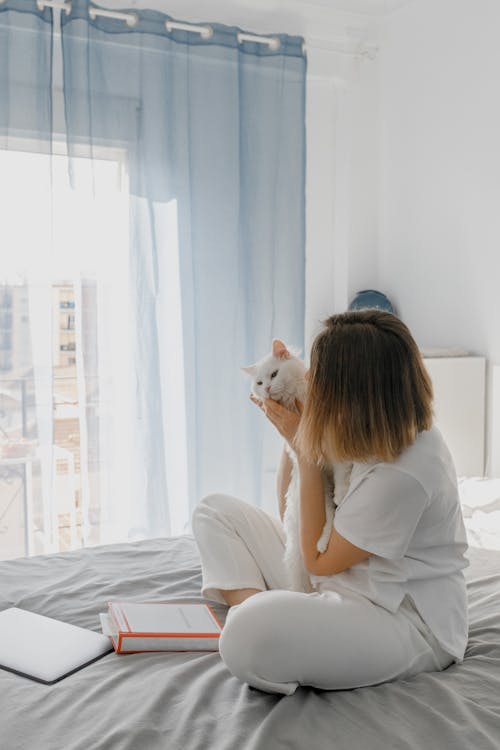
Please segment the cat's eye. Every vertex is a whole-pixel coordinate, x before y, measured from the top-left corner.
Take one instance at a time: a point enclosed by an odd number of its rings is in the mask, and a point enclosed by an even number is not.
[[[278,370],[276,370],[271,374],[271,378],[273,378],[278,374]]]
[[[264,381],[261,380],[257,381],[257,385],[259,385],[259,386],[263,384],[263,382]]]

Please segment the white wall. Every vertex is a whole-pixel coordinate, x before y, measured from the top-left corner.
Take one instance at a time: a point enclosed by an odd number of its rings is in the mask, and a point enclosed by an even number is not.
[[[352,300],[356,292],[369,288],[379,288],[378,250],[379,238],[378,234],[379,210],[378,179],[378,55],[374,60],[364,61],[356,66],[350,89],[351,97],[350,131],[352,140],[351,147],[351,170],[350,191],[351,197],[348,290],[348,303]]]
[[[373,199],[377,185],[376,130],[373,126],[376,112],[376,62],[370,58],[354,57],[339,60],[337,55],[330,53],[328,61],[322,58],[319,51],[311,47],[309,57],[307,105],[307,203],[306,343],[308,349],[322,319],[334,313],[345,310],[356,291],[376,285],[378,273],[377,262],[377,204]]]
[[[500,5],[497,0],[418,0],[385,17],[381,27],[379,59],[379,244],[378,279],[380,287],[394,300],[402,317],[422,346],[460,346],[487,357],[490,363],[500,363],[500,125],[500,97],[497,90],[500,59],[498,32],[500,25]],[[497,470],[491,460],[500,448],[489,443],[490,453],[487,468]],[[488,436],[494,433],[491,412],[489,407]],[[490,382],[488,404],[493,401]]]

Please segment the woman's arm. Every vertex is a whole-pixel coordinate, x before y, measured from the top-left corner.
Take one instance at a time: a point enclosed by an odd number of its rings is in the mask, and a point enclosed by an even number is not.
[[[279,512],[282,522],[286,508],[286,496],[291,479],[292,461],[285,447],[283,447],[281,458],[276,477],[276,485],[279,508]]]
[[[300,496],[300,512],[299,516],[301,552],[305,566],[310,574],[321,576],[329,576],[339,573],[368,558],[371,553],[354,545],[338,533],[333,526],[326,551],[322,555],[318,552],[316,544],[322,532],[326,519],[324,492],[321,471],[317,466],[310,464],[298,456]]]
[[[326,519],[324,491],[321,469],[317,466],[309,463],[300,456],[298,458],[299,476],[299,513],[300,547],[304,564],[309,573],[316,574],[316,565],[319,554],[316,544],[322,533]]]

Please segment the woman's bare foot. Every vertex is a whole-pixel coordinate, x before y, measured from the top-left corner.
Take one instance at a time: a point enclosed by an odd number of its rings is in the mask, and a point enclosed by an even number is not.
[[[227,590],[220,590],[223,597],[230,606],[236,605],[241,603],[248,598],[253,595],[260,592],[262,590],[251,588],[243,588],[245,589]]]

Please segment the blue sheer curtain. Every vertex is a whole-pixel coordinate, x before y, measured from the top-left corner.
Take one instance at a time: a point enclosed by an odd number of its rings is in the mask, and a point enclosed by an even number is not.
[[[51,332],[52,320],[46,301],[50,294],[45,270],[50,263],[52,232],[52,39],[53,35],[52,12],[48,7],[41,12],[31,0],[8,0],[0,5],[0,557],[13,557],[53,549],[53,519],[44,500],[52,495],[54,477],[52,373],[52,361],[43,345]],[[43,265],[33,255],[43,247],[48,254]],[[36,172],[36,188],[32,177]],[[34,173],[27,172],[34,164]]]
[[[280,446],[277,435],[248,400],[249,383],[239,369],[266,354],[275,335],[301,347],[304,327],[304,151],[305,63],[301,39],[278,35],[279,48],[238,39],[238,29],[207,23],[208,36],[181,30],[166,31],[164,14],[142,10],[133,28],[118,19],[89,18],[89,4],[76,2],[62,15],[62,56],[57,35],[59,11],[39,10],[33,0],[9,0],[0,4],[0,251],[1,257],[0,310],[0,454],[2,476],[18,471],[24,506],[15,522],[25,537],[11,555],[189,531],[191,511],[202,496],[213,491],[231,492],[260,506],[267,503]],[[9,527],[13,527],[12,503],[2,488],[0,505],[9,508]],[[72,191],[67,184],[63,141],[67,142]],[[66,516],[70,516],[71,539],[62,540]]]
[[[7,148],[15,138],[31,139],[37,142],[37,149],[50,154],[52,131],[52,99],[51,92],[52,70],[52,10],[48,8],[40,11],[32,0],[7,0],[0,4],[0,148]]]
[[[166,16],[154,11],[139,11],[134,27],[114,18],[89,19],[89,3],[76,1],[61,19],[64,106],[72,188],[98,200],[106,164],[112,164],[126,188],[127,202],[115,235],[99,249],[101,259],[109,254],[117,273],[99,288],[81,278],[75,289],[76,298],[92,307],[92,320],[80,330],[78,341],[83,370],[101,381],[101,413],[83,419],[85,454],[101,464],[99,542],[188,532],[192,510],[203,495],[213,491],[230,492],[259,505],[265,503],[266,470],[275,464],[280,441],[248,399],[249,384],[239,369],[267,354],[274,336],[303,347],[304,287],[305,62],[301,39],[278,35],[279,49],[254,42],[238,42],[238,29],[210,23],[210,38],[182,30],[165,31]],[[46,42],[52,11],[37,12],[35,2],[15,0],[35,34],[14,36],[0,46],[0,75],[4,76],[0,118],[20,112],[15,125],[38,134],[51,131],[50,99],[35,94],[28,76],[50,80],[51,51]],[[104,343],[122,337],[120,368],[114,368]],[[10,12],[0,4],[3,19],[2,34],[10,34]],[[99,324],[107,318],[107,338],[99,335]],[[18,88],[19,76],[26,76],[26,94]],[[106,392],[115,401],[106,407]],[[2,138],[9,133],[2,119]],[[82,231],[75,223],[75,238]]]
[[[130,241],[129,254],[131,322],[128,334],[133,344],[134,386],[127,427],[133,434],[133,451],[124,461],[132,498],[127,506],[129,537],[189,532],[190,513],[203,495],[213,491],[230,492],[261,506],[265,501],[267,468],[276,462],[280,442],[248,399],[249,383],[239,369],[268,353],[273,336],[303,347],[304,305],[305,60],[301,39],[279,35],[279,50],[253,42],[238,42],[238,29],[209,23],[210,38],[182,30],[165,31],[166,15],[141,9],[132,28],[122,20],[89,16],[87,3],[76,0],[61,20],[67,137],[70,157],[114,147],[123,150],[129,182],[130,206]]]
[[[126,475],[128,497],[114,496],[112,483],[102,501],[108,504],[108,519],[119,518],[128,539],[190,532],[191,512],[203,495],[215,491],[230,492],[258,505],[264,505],[266,460],[279,452],[279,441],[248,398],[249,383],[239,369],[268,353],[273,336],[303,347],[305,270],[305,59],[300,38],[278,35],[279,49],[254,42],[238,42],[238,29],[211,23],[208,39],[195,32],[165,29],[166,15],[141,9],[132,28],[119,19],[89,18],[89,3],[73,0],[70,14],[61,17],[65,110],[68,148],[74,188],[78,185],[77,158],[84,156],[94,160],[118,153],[128,181],[128,240],[116,262],[129,268],[126,297],[128,328],[115,333],[128,338],[131,387],[117,426],[130,436],[129,453],[121,456],[120,470]],[[97,177],[87,175],[95,190]]]

